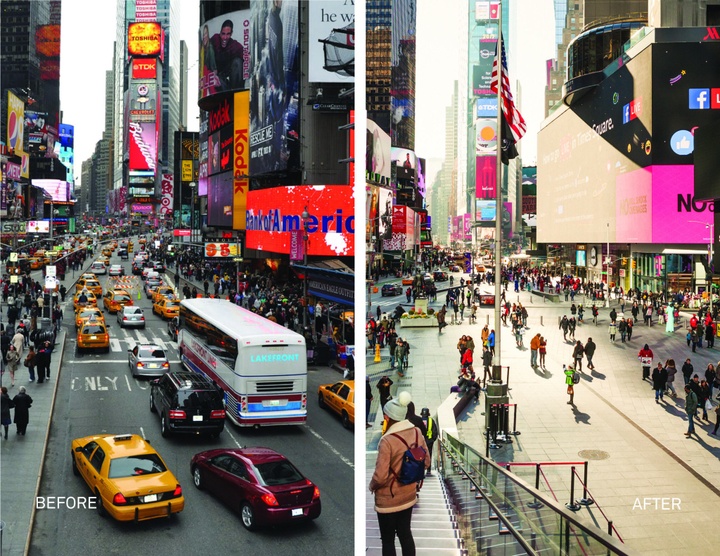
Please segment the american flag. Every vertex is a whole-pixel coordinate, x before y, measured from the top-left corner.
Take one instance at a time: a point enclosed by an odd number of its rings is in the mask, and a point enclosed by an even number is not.
[[[502,64],[502,88],[501,92],[502,102],[502,110],[516,142],[522,138],[526,131],[527,127],[524,119],[515,106],[509,82],[506,53],[502,36],[500,42],[501,42]],[[490,86],[491,90],[496,94],[498,90],[498,55],[496,46],[495,57],[493,63]]]

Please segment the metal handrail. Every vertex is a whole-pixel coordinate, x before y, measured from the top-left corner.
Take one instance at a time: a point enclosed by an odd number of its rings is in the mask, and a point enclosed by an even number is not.
[[[592,539],[607,550],[608,554],[616,554],[621,556],[633,554],[629,549],[616,539],[583,520],[551,498],[528,484],[523,480],[513,474],[454,437],[443,432],[440,442],[442,451],[447,454],[455,461],[462,460],[461,470],[471,481],[477,489],[482,488],[472,477],[465,467],[464,457],[455,447],[450,445],[448,439],[451,438],[455,443],[460,444],[494,473],[509,481],[518,489],[525,492],[560,517],[566,522],[566,530],[571,525],[581,531],[584,536]],[[508,528],[515,539],[522,544],[520,538],[515,536],[516,530]],[[470,466],[480,476],[480,469]],[[485,496],[485,500],[492,506],[492,503]]]

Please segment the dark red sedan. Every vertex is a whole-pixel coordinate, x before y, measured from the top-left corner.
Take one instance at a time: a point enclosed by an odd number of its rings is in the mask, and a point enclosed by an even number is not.
[[[215,449],[196,454],[190,462],[194,485],[199,489],[206,489],[233,509],[239,512],[243,526],[252,531],[262,526],[280,524],[299,520],[316,519],[322,513],[319,489],[309,480],[284,456],[268,448],[255,447],[236,449]]]

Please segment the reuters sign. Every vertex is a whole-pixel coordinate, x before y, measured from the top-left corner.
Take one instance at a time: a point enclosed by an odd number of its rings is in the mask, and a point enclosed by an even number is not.
[[[156,22],[135,22],[129,24],[128,31],[128,55],[135,56],[147,57],[160,55],[162,44],[162,29],[160,23]]]

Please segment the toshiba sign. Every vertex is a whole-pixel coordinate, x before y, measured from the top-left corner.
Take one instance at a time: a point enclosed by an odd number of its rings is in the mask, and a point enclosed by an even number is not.
[[[143,58],[141,59],[134,59],[132,63],[132,79],[157,79],[157,58]]]
[[[162,28],[159,22],[135,22],[128,25],[128,53],[130,56],[149,57],[161,55],[162,41]]]

